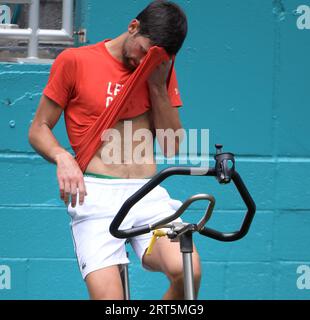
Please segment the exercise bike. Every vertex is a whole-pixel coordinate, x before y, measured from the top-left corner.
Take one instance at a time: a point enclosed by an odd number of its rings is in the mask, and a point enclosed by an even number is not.
[[[219,241],[223,241],[227,242],[236,241],[244,237],[248,232],[256,211],[256,206],[251,196],[237,171],[235,169],[235,161],[234,154],[222,151],[223,145],[216,145],[215,163],[215,167],[206,169],[202,167],[172,167],[162,170],[141,188],[125,201],[110,225],[110,233],[117,238],[125,239],[154,231],[154,235],[149,250],[151,250],[154,242],[157,237],[166,236],[173,241],[179,241],[183,260],[184,284],[184,294],[185,300],[195,300],[195,298],[192,257],[193,247],[193,233],[198,232],[202,235]],[[227,184],[233,182],[247,208],[247,210],[240,228],[238,231],[225,233],[206,227],[206,224],[211,217],[215,204],[215,199],[212,195],[206,194],[198,194],[193,196],[186,200],[174,214],[151,225],[136,226],[130,229],[119,230],[119,228],[131,208],[147,194],[163,181],[173,175],[210,176],[215,177],[220,184]],[[176,218],[180,217],[191,204],[201,200],[207,200],[209,203],[204,215],[198,223],[173,222]],[[126,300],[130,300],[128,265],[123,265],[121,273],[124,291],[124,296]],[[169,231],[162,231],[164,229]]]

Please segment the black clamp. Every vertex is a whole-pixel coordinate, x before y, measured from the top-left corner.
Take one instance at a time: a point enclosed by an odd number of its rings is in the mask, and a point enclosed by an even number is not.
[[[234,154],[229,152],[222,152],[223,145],[217,144],[215,145],[216,149],[216,153],[215,158],[214,156],[216,162],[215,167],[216,173],[216,177],[219,183],[223,184],[227,184],[230,183],[233,174],[235,170],[235,161]]]

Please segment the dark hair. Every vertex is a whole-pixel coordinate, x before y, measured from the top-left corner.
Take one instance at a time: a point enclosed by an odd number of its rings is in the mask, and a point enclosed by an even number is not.
[[[187,19],[185,14],[181,8],[173,2],[164,0],[155,0],[146,7],[136,18],[140,23],[139,35],[149,38],[154,45],[165,48],[168,54],[176,54],[181,48],[187,34]]]

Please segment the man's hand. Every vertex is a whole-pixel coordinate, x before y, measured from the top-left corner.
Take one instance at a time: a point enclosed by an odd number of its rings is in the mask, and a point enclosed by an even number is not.
[[[156,68],[150,76],[148,80],[148,85],[151,87],[165,87],[166,85],[167,79],[171,66],[171,60],[167,61],[162,62],[159,66],[156,67]]]
[[[77,198],[77,193],[79,193],[79,205],[82,205],[84,202],[84,198],[87,194],[83,176],[83,174],[77,163],[71,154],[67,152],[64,152],[59,154],[55,157],[57,166],[57,176],[59,185],[60,193],[60,197],[65,203],[68,206],[71,196],[71,206],[74,207],[76,206]]]

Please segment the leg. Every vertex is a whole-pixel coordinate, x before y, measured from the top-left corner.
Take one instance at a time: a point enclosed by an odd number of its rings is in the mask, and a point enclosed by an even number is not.
[[[178,299],[184,299],[184,285],[183,266],[182,255],[180,251],[180,244],[177,242],[171,242],[167,237],[162,237],[156,241],[151,255],[143,255],[143,264],[152,270],[162,272],[167,276],[170,282],[170,286],[163,298],[167,300]],[[196,295],[197,297],[199,289],[201,276],[200,260],[196,249],[194,245],[193,260],[194,282]]]
[[[113,266],[105,268],[89,273],[85,279],[91,300],[124,300],[123,293],[123,289],[119,270],[119,266]]]
[[[99,299],[116,300],[124,298],[122,284],[118,265],[130,262],[126,256],[125,239],[117,239],[112,236],[109,231],[109,227],[114,216],[112,213],[117,211],[116,203],[116,199],[121,202],[123,201],[122,197],[124,192],[122,187],[118,188],[114,187],[110,188],[108,179],[98,179],[85,177],[86,186],[89,193],[87,198],[82,206],[78,205],[74,208],[70,208],[71,223],[73,242],[81,274],[87,286],[90,298],[93,299]],[[101,192],[104,187],[105,192]],[[111,199],[115,199],[114,203]]]

